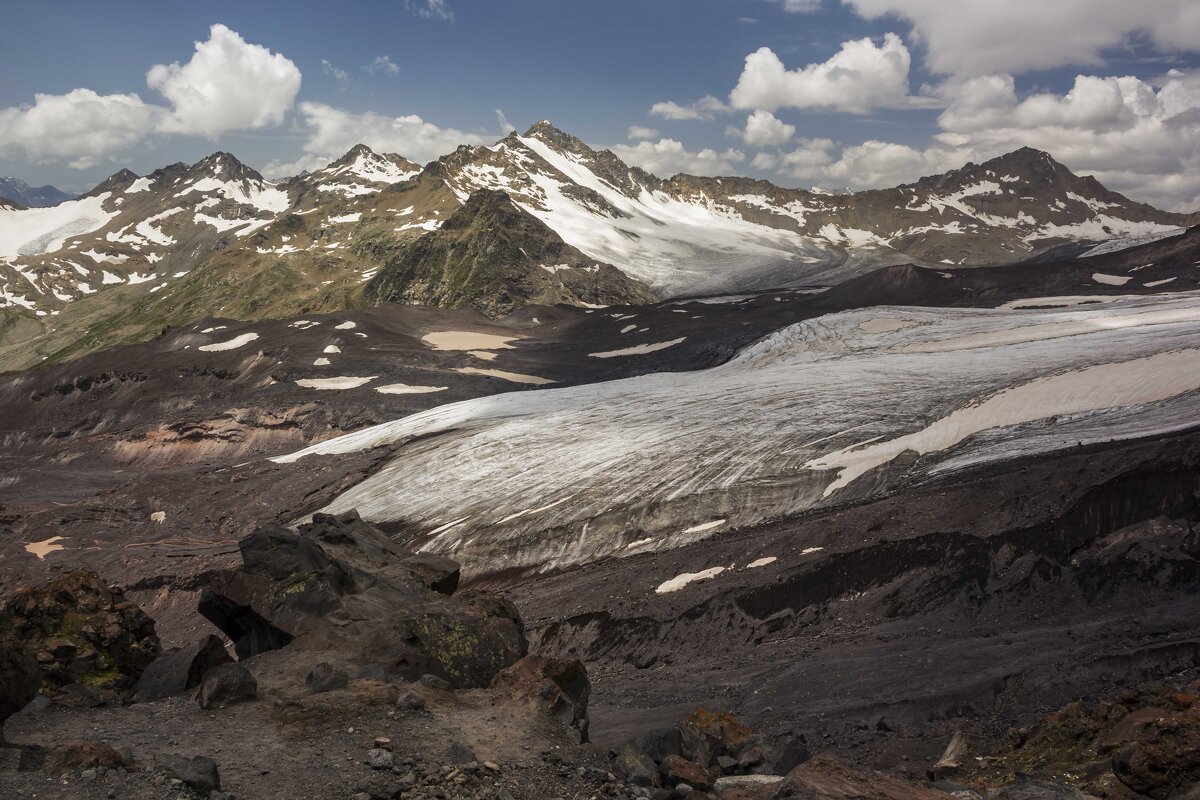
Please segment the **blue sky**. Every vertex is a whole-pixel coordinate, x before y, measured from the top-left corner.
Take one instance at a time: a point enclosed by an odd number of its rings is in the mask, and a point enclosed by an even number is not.
[[[1011,0],[1009,14],[982,0],[521,0],[394,0],[390,2],[5,2],[0,52],[0,173],[80,191],[124,165],[140,173],[223,149],[271,173],[310,167],[349,148],[355,135],[423,162],[458,144],[491,141],[504,133],[496,109],[519,130],[540,118],[665,176],[675,171],[750,174],[788,185],[866,186],[896,183],[1030,143],[1138,198],[1172,207],[1200,207],[1200,184],[1189,176],[1200,170],[1200,13],[1183,0],[1146,0],[1135,13],[1111,0]],[[261,113],[240,93],[247,85],[261,90]],[[187,99],[212,80],[227,82],[200,99]],[[196,42],[213,42],[209,60],[194,57]],[[154,87],[146,79],[154,65],[166,65]]]

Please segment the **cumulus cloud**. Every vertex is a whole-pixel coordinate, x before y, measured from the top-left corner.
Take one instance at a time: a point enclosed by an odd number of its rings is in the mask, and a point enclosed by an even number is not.
[[[750,163],[751,167],[757,170],[764,171],[769,171],[773,170],[778,166],[779,158],[776,154],[764,151],[755,154]]]
[[[1145,36],[1161,49],[1179,51],[1200,51],[1200,5],[1191,0],[1009,0],[953,0],[842,0],[867,20],[891,15],[911,22],[914,35],[927,47],[926,65],[935,72],[968,76],[999,72],[1017,73],[1072,64],[1099,64],[1103,51],[1125,44],[1132,36]]]
[[[413,14],[426,19],[438,19],[449,22],[455,22],[455,16],[445,0],[405,0],[405,5]]]
[[[400,74],[400,68],[385,54],[375,58],[368,64],[363,67],[364,71],[370,74],[382,74],[390,76],[396,76]]]
[[[658,136],[659,131],[652,128],[635,125],[628,127],[627,138],[631,140],[640,140],[653,139]]]
[[[113,152],[127,148],[142,139],[155,125],[164,110],[144,103],[136,94],[100,95],[89,89],[76,89],[63,95],[36,94],[33,106],[0,109],[0,153],[14,153],[20,151],[37,160],[67,160],[72,167],[83,169],[94,165]]]
[[[35,94],[34,104],[0,109],[0,152],[11,154],[21,153],[35,160],[63,160],[73,167],[83,169],[119,154],[155,133],[215,136],[228,130],[258,128],[281,122],[300,88],[301,74],[292,61],[261,46],[245,42],[237,33],[220,24],[211,26],[209,40],[195,43],[195,52],[187,64],[155,65],[147,74],[147,84],[164,96],[171,106],[147,104],[135,93],[103,95],[82,87],[61,95]]]
[[[712,120],[717,113],[728,111],[728,106],[716,97],[707,95],[689,105],[681,105],[672,101],[666,101],[655,103],[650,110],[650,114],[671,120]]]
[[[1200,70],[1173,70],[1153,83],[1133,77],[1077,76],[1070,91],[1060,94],[1039,92],[1019,98],[1010,75],[985,76],[947,84],[940,89],[948,104],[938,120],[940,131],[929,146],[921,147],[875,140],[844,148],[836,160],[819,167],[819,176],[857,188],[892,185],[960,166],[967,161],[983,161],[1026,145],[1044,150],[1077,173],[1094,175],[1107,186],[1139,200],[1175,210],[1194,211],[1200,203]]]
[[[417,162],[429,161],[454,150],[460,144],[485,144],[491,137],[449,128],[442,128],[415,115],[393,117],[369,112],[359,114],[322,103],[302,102],[298,108],[308,135],[303,147],[306,153],[320,156],[327,161],[341,155],[358,143],[363,143],[377,151],[397,153]]]
[[[796,132],[795,126],[783,122],[767,111],[754,111],[747,120],[745,128],[740,134],[743,141],[748,145],[756,147],[780,146],[788,142]]]
[[[301,84],[301,72],[291,60],[260,45],[248,44],[240,35],[221,24],[211,26],[209,40],[195,43],[195,52],[188,64],[155,65],[147,74],[148,85],[162,94],[173,106],[172,112],[165,116],[159,126],[159,131],[213,137],[230,130],[262,127],[279,123],[292,106]]]
[[[929,102],[925,99],[909,97],[908,82],[911,57],[900,37],[888,32],[878,45],[870,38],[844,42],[838,52],[825,62],[815,63],[789,71],[773,50],[765,46],[746,57],[743,71],[729,98],[733,108],[772,111],[781,108],[825,108],[860,113],[881,107],[910,106]]]
[[[825,168],[833,162],[831,151],[835,144],[830,138],[812,138],[798,140],[794,149],[783,155],[779,162],[783,172],[791,177],[810,179],[823,175]]]
[[[665,177],[682,172],[692,174],[708,176],[729,174],[734,171],[733,164],[744,161],[746,157],[742,151],[730,148],[719,152],[708,147],[697,152],[688,151],[680,141],[664,138],[655,142],[642,141],[635,145],[617,145],[610,149],[626,163],[640,167],[654,174]]]

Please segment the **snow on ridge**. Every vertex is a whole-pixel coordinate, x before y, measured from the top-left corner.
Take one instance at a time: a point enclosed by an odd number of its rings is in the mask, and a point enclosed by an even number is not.
[[[33,208],[21,210],[7,209],[0,210],[0,258],[14,259],[24,256],[30,256],[58,251],[67,239],[90,233],[103,227],[118,215],[118,211],[104,211],[103,204],[112,194],[106,191],[100,195],[67,201],[56,206],[45,208]]]

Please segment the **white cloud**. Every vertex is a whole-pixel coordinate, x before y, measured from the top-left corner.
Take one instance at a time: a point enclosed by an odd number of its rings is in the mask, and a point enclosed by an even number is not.
[[[502,134],[506,135],[516,130],[515,126],[511,124],[505,115],[502,109],[497,108],[495,112],[498,124]]]
[[[342,155],[357,143],[362,143],[379,152],[393,152],[420,163],[431,160],[452,151],[460,144],[485,144],[490,138],[479,134],[439,127],[415,115],[392,117],[369,112],[358,114],[322,103],[302,102],[298,107],[308,134],[304,147],[306,153],[324,156],[327,160]]]
[[[822,0],[768,0],[772,3],[781,7],[786,11],[790,13],[811,13],[820,9]]]
[[[659,135],[659,131],[652,128],[640,126],[630,126],[628,129],[627,138],[631,140],[638,140],[653,139]]]
[[[650,114],[672,120],[710,120],[714,118],[716,113],[728,111],[726,104],[717,98],[707,94],[699,100],[685,106],[671,101],[656,102],[650,109]]]
[[[430,19],[439,19],[449,22],[455,22],[455,16],[445,0],[405,0],[405,6],[413,13],[423,18]]]
[[[68,160],[72,167],[83,169],[92,166],[111,154],[129,147],[142,139],[155,125],[164,110],[144,103],[136,94],[99,95],[90,89],[80,88],[62,95],[36,94],[34,105],[0,110],[0,154],[21,152],[36,160]]]
[[[642,141],[635,145],[617,145],[610,149],[626,163],[640,167],[654,174],[665,177],[681,172],[708,176],[733,173],[733,164],[745,160],[744,152],[731,148],[720,152],[710,148],[703,149],[697,152],[689,152],[679,141],[671,139],[661,139],[656,142]]]
[[[944,171],[961,165],[966,159],[955,161],[949,153],[939,148],[920,150],[906,145],[870,140],[858,145],[844,148],[839,159],[817,171],[819,175],[853,188],[892,186],[913,180],[921,176]]]
[[[1190,0],[1006,0],[842,0],[868,20],[892,15],[912,22],[914,35],[927,47],[926,65],[935,72],[965,76],[1001,72],[1021,72],[1073,64],[1098,64],[1104,51],[1124,44],[1134,35],[1146,36],[1161,49],[1194,51],[1200,49],[1200,4]]]
[[[362,68],[369,74],[382,74],[390,76],[396,76],[400,74],[400,68],[385,54],[375,58],[367,65]]]
[[[951,82],[939,89],[949,105],[939,118],[940,131],[929,146],[919,147],[874,140],[842,149],[839,159],[819,168],[820,176],[858,188],[893,185],[960,166],[967,161],[980,162],[1026,145],[1046,151],[1077,173],[1094,175],[1104,184],[1137,200],[1174,210],[1194,211],[1200,203],[1200,70],[1172,71],[1153,83],[1130,77],[1077,76],[1072,89],[1064,94],[1036,93],[1020,99],[1010,75],[996,75]]]
[[[779,160],[778,156],[772,153],[763,151],[756,154],[753,158],[750,164],[752,168],[762,171],[769,171],[773,170],[778,166]]]
[[[746,144],[755,147],[780,146],[788,142],[796,132],[795,126],[783,122],[767,111],[755,111],[748,117],[745,129],[741,133],[741,137]]]
[[[147,73],[147,83],[170,101],[174,111],[163,118],[159,126],[161,132],[204,135],[211,138],[230,130],[262,127],[279,123],[292,105],[301,85],[301,73],[292,61],[261,46],[247,43],[239,34],[220,24],[211,25],[209,40],[195,43],[195,53],[187,64],[156,65]]]
[[[733,108],[772,111],[782,107],[805,108],[825,108],[860,113],[876,108],[927,104],[927,99],[910,97],[908,93],[908,77],[911,60],[908,50],[896,34],[887,32],[881,45],[868,38],[844,42],[838,52],[825,62],[810,64],[797,70],[788,70],[778,56],[769,47],[763,47],[746,57],[743,71],[730,97]]]
[[[322,59],[321,62],[323,71],[339,83],[343,92],[348,85],[350,80],[349,74],[326,59]]]
[[[147,73],[147,85],[161,92],[172,107],[147,104],[135,93],[103,95],[82,87],[61,95],[36,94],[33,105],[0,109],[0,153],[23,153],[31,159],[66,161],[72,167],[83,169],[122,153],[154,133],[202,135],[212,137],[229,130],[261,127],[281,122],[300,87],[301,73],[290,60],[261,46],[246,43],[241,36],[222,25],[212,25],[208,41],[196,43],[194,55],[187,64],[156,65]]]
[[[824,169],[833,162],[833,157],[830,151],[834,146],[834,142],[829,138],[798,139],[796,148],[782,156],[780,163],[781,168],[785,174],[795,178],[810,178],[819,176],[824,174]]]

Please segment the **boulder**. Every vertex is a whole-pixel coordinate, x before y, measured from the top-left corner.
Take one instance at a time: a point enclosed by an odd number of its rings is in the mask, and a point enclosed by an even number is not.
[[[638,742],[638,748],[657,764],[662,762],[669,755],[682,755],[682,740],[680,732],[677,727],[650,730],[640,736]]]
[[[171,650],[161,655],[147,667],[134,687],[134,701],[145,702],[183,694],[197,687],[206,673],[214,667],[232,661],[219,637],[210,635],[186,647]]]
[[[706,789],[711,787],[720,774],[718,769],[710,768],[676,755],[668,755],[659,767],[665,784],[669,786],[675,786],[679,784],[686,784],[694,789]]]
[[[259,528],[240,542],[243,568],[216,572],[202,592],[199,611],[232,639],[240,659],[286,646],[302,636],[304,649],[339,653],[339,658],[377,671],[380,676],[412,681],[425,674],[436,675],[454,688],[486,687],[495,674],[524,656],[527,645],[516,608],[505,599],[481,595],[451,598],[444,593],[457,586],[457,565],[443,559],[416,557],[399,547],[387,536],[352,513],[338,515],[319,514],[295,531],[280,527]]]
[[[19,591],[12,595],[0,611],[0,630],[5,630],[35,655],[42,677],[42,685],[50,692],[77,683],[98,691],[131,689],[144,670],[157,658],[160,648],[153,620],[134,604],[126,600],[121,590],[106,585],[94,572],[78,571],[66,574],[42,586]]]
[[[657,763],[633,742],[628,742],[617,749],[612,758],[614,769],[627,783],[634,786],[649,787],[655,787],[661,784]]]
[[[3,723],[8,717],[25,707],[36,695],[42,679],[36,659],[16,638],[0,630],[0,744],[4,743]]]
[[[344,688],[348,685],[349,679],[347,673],[336,668],[328,662],[319,662],[306,677],[306,685],[311,693],[322,693]]]
[[[220,779],[217,765],[211,758],[200,756],[189,758],[176,755],[162,754],[156,758],[157,767],[170,776],[180,780],[195,792],[205,797],[211,792],[220,791]]]
[[[712,766],[720,756],[736,757],[750,738],[751,730],[740,723],[730,714],[699,708],[678,723],[681,739],[681,753],[685,758],[707,767]]]
[[[453,595],[457,589],[460,579],[460,565],[451,559],[439,555],[418,553],[404,558],[401,563],[412,571],[422,582],[428,588],[436,592],[447,595]]]
[[[955,800],[954,795],[938,790],[910,784],[879,773],[863,772],[854,769],[831,754],[819,754],[793,769],[787,776],[797,787],[797,791],[807,790],[823,800]]]
[[[256,699],[257,695],[257,682],[253,675],[240,663],[232,662],[217,666],[207,673],[201,683],[197,695],[197,702],[202,709],[220,708]]]
[[[1194,702],[1187,710],[1165,714],[1149,726],[1141,730],[1136,741],[1120,749],[1112,758],[1112,769],[1118,780],[1135,793],[1162,800],[1180,793],[1200,781],[1200,703]]]
[[[492,688],[512,697],[528,700],[541,710],[577,732],[580,742],[586,742],[588,725],[587,706],[590,693],[590,684],[585,667],[580,660],[538,656],[526,656],[514,665],[497,674],[491,684]]]

